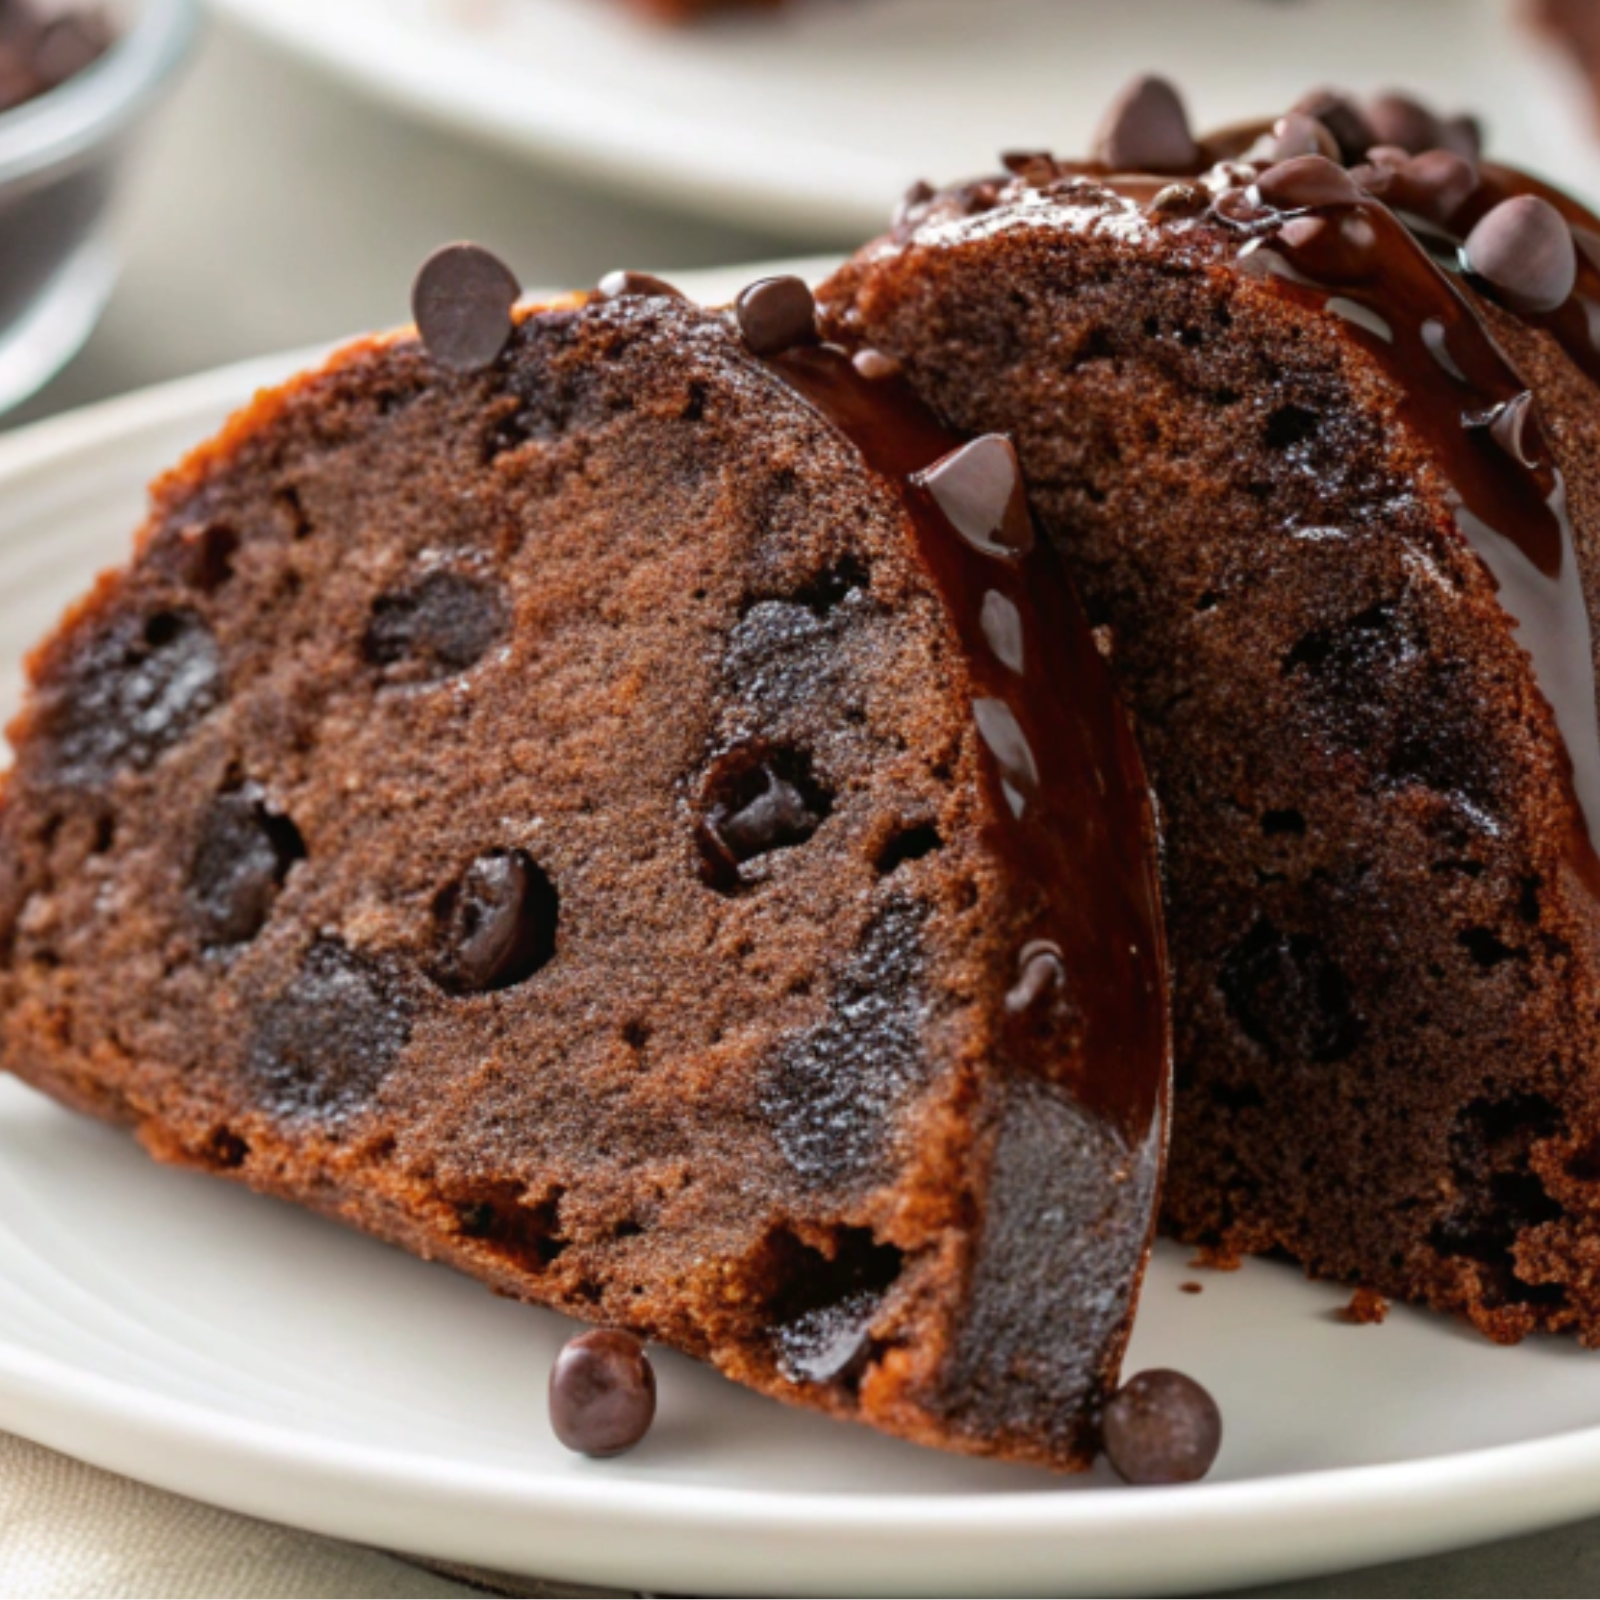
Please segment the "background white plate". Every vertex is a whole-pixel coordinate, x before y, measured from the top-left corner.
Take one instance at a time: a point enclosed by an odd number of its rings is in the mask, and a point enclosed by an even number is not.
[[[1319,81],[1373,89],[1400,82],[1491,118],[1496,150],[1600,195],[1600,146],[1593,137],[1594,111],[1570,74],[1520,21],[1521,0],[833,0],[806,0],[775,15],[727,16],[684,30],[641,23],[617,0],[213,0],[213,5],[269,38],[405,109],[631,191],[796,235],[859,238],[881,230],[898,195],[919,176],[945,182],[993,169],[999,149],[1042,146],[1081,153],[1110,94],[1136,71],[1165,70],[1185,86],[1201,126],[1281,110]]]
[[[549,1362],[571,1325],[274,1201],[150,1163],[126,1136],[73,1116],[9,1081],[0,1081],[0,1425],[112,1469],[222,1505],[346,1538],[514,1570],[669,1592],[1150,1593],[1261,1583],[1472,1544],[1600,1511],[1600,1357],[1556,1339],[1501,1350],[1444,1319],[1398,1309],[1383,1327],[1356,1328],[1335,1315],[1347,1295],[1264,1261],[1231,1275],[1194,1270],[1171,1245],[1157,1251],[1129,1366],[1173,1365],[1192,1372],[1216,1393],[1227,1421],[1224,1451],[1212,1480],[1194,1488],[1135,1492],[1100,1473],[1081,1481],[941,1456],[764,1401],[669,1353],[660,1356],[661,1421],[637,1453],[607,1464],[571,1458],[549,1436],[542,1393]],[[10,711],[20,654],[97,567],[121,558],[141,511],[144,482],[297,358],[280,358],[140,394],[0,439],[0,709]],[[766,267],[681,279],[693,292],[720,299]]]

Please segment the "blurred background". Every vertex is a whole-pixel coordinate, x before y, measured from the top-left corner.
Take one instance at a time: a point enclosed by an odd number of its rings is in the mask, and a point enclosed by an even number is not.
[[[117,165],[105,237],[119,274],[99,287],[105,315],[58,376],[0,417],[0,429],[173,376],[404,320],[412,271],[436,243],[471,236],[503,254],[529,287],[583,286],[617,265],[670,270],[845,249],[875,232],[908,182],[987,170],[1000,147],[1082,148],[1105,101],[1132,72],[1157,68],[1180,80],[1201,127],[1283,107],[1316,82],[1415,87],[1446,110],[1478,109],[1492,128],[1492,148],[1600,197],[1600,119],[1575,53],[1531,25],[1532,10],[1566,11],[1563,0],[1044,0],[815,0],[673,28],[647,20],[621,0],[212,0],[179,67],[113,141],[132,158]],[[30,108],[0,114],[0,178],[6,173],[7,130]],[[1600,6],[1571,0],[1579,31]],[[128,25],[142,8],[124,0],[111,8]],[[0,241],[23,225],[0,209]]]

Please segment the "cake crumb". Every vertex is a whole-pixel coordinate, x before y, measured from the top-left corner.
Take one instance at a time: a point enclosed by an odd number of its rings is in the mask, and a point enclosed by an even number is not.
[[[1203,1285],[1197,1282],[1191,1281],[1187,1281],[1180,1284],[1180,1291],[1186,1294],[1197,1295],[1203,1293]]]
[[[1376,1291],[1363,1286],[1355,1290],[1349,1303],[1338,1313],[1340,1320],[1355,1325],[1376,1325],[1384,1322],[1390,1308],[1390,1302]]]
[[[1242,1266],[1242,1257],[1239,1252],[1224,1244],[1202,1244],[1188,1264],[1191,1268],[1227,1272],[1239,1271]]]

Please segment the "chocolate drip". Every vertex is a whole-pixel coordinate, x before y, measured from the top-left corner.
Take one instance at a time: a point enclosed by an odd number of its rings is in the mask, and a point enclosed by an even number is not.
[[[1564,744],[1576,811],[1587,826],[1574,832],[1571,861],[1592,892],[1600,896],[1600,713],[1597,709],[1590,619],[1583,592],[1563,480],[1542,438],[1532,396],[1487,326],[1469,291],[1450,275],[1396,215],[1378,203],[1360,207],[1373,242],[1343,259],[1323,235],[1311,234],[1298,247],[1287,229],[1248,241],[1238,255],[1239,270],[1265,277],[1285,296],[1344,317],[1352,334],[1401,385],[1407,423],[1425,438],[1454,489],[1456,525],[1488,569],[1554,714]]]
[[[1019,880],[1041,885],[1043,906],[1018,958],[1046,947],[1060,952],[1081,1026],[1081,1049],[1073,1062],[1038,1062],[1026,1008],[1003,1012],[1003,1025],[1015,1032],[1012,1060],[1030,1063],[1095,1114],[1111,1121],[1135,1150],[1160,1133],[1170,1050],[1158,884],[1153,859],[1154,824],[1140,758],[1100,655],[1060,561],[1042,540],[1026,551],[983,548],[952,526],[929,491],[909,481],[963,446],[937,423],[898,378],[864,379],[841,350],[826,346],[797,348],[766,358],[767,365],[856,447],[874,470],[899,486],[917,531],[922,555],[939,587],[967,655],[987,780],[993,788],[991,843],[1008,857]]]
[[[1592,652],[1593,629],[1582,585],[1562,476],[1543,439],[1532,394],[1491,331],[1482,309],[1485,299],[1463,271],[1462,239],[1491,208],[1519,194],[1536,195],[1556,206],[1575,228],[1580,258],[1576,291],[1557,311],[1519,313],[1524,322],[1551,334],[1585,373],[1600,383],[1600,221],[1567,196],[1518,171],[1484,164],[1478,189],[1450,217],[1449,226],[1393,209],[1372,195],[1355,193],[1351,202],[1282,212],[1264,204],[1252,186],[1259,170],[1244,159],[1272,131],[1270,122],[1233,126],[1203,141],[1190,188],[1211,198],[1210,208],[1171,205],[1172,175],[1112,174],[1092,163],[1038,163],[990,202],[996,228],[1011,214],[1080,207],[1082,227],[1113,232],[1158,226],[1185,229],[1222,247],[1237,268],[1303,305],[1338,316],[1401,388],[1406,420],[1427,442],[1454,491],[1456,528],[1484,563],[1555,718],[1562,743],[1575,820],[1568,859],[1593,894],[1600,898],[1600,726]]]

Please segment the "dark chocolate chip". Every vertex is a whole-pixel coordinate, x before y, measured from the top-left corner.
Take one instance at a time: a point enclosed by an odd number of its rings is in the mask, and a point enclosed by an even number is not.
[[[815,299],[809,286],[799,277],[781,276],[758,280],[741,292],[736,303],[736,313],[740,329],[749,348],[758,356],[772,356],[799,345],[818,342]]]
[[[1256,182],[1256,192],[1262,202],[1278,210],[1297,210],[1321,207],[1358,205],[1366,197],[1344,168],[1321,156],[1311,155],[1295,158],[1278,164],[1261,173]]]
[[[1324,89],[1315,91],[1296,103],[1292,110],[1315,118],[1325,126],[1338,144],[1341,155],[1347,163],[1357,161],[1378,140],[1370,123],[1360,108],[1350,97],[1334,91]]]
[[[681,290],[659,277],[643,272],[621,269],[610,272],[601,278],[597,287],[597,295],[604,300],[638,297],[662,297],[683,300],[688,299]]]
[[[926,180],[917,180],[906,191],[898,203],[893,214],[893,224],[898,227],[919,220],[935,197],[936,191]]]
[[[799,753],[753,745],[733,750],[718,761],[705,781],[706,805],[697,829],[704,877],[716,887],[729,888],[741,881],[740,866],[762,855],[805,842],[831,813],[831,798],[813,777],[808,761]]]
[[[1092,148],[1093,159],[1114,172],[1192,173],[1201,165],[1201,152],[1193,137],[1184,105],[1175,88],[1167,80],[1154,76],[1142,76],[1125,87],[1113,102],[1097,131]]]
[[[1365,108],[1367,119],[1373,131],[1375,143],[1396,146],[1414,154],[1433,148],[1439,143],[1441,129],[1438,118],[1427,108],[1414,99],[1398,93],[1385,93],[1370,100]]]
[[[569,1341],[558,1355],[549,1379],[549,1412],[552,1428],[560,1442],[573,1452],[596,1458],[616,1457],[637,1445],[648,1433],[656,1412],[656,1379],[643,1344],[631,1333],[601,1329],[588,1332]]]
[[[98,788],[122,766],[147,771],[166,750],[180,742],[220,702],[226,689],[220,650],[206,622],[194,611],[159,611],[147,617],[124,613],[78,646],[55,690],[41,695],[40,726],[52,751],[48,763],[55,780],[73,788]]]
[[[1340,161],[1341,155],[1338,143],[1324,122],[1302,112],[1291,112],[1276,123],[1269,141],[1270,149],[1266,159],[1274,163],[1309,155],[1320,155],[1331,161]]]
[[[510,269],[491,252],[467,242],[442,247],[423,264],[413,284],[412,303],[415,322],[432,358],[441,366],[456,372],[475,372],[493,365],[510,340],[514,327],[511,311],[522,290]]]
[[[310,1116],[336,1124],[360,1112],[371,1100],[410,1039],[410,1010],[388,971],[331,938],[313,944],[295,978],[260,1014],[246,1051],[243,1069],[261,1111],[268,1116]]]
[[[1476,165],[1465,157],[1444,149],[1432,149],[1411,158],[1398,171],[1393,203],[1446,225],[1480,186],[1480,175]]]
[[[1476,163],[1481,157],[1484,144],[1484,135],[1481,121],[1473,115],[1460,115],[1444,119],[1440,124],[1438,141],[1441,147]]]
[[[974,440],[912,477],[911,482],[929,494],[954,529],[968,542],[985,553],[1003,556],[1024,555],[1034,547],[1035,533],[1024,495],[1020,468],[1011,440],[1003,434],[989,434]]]
[[[408,588],[378,597],[362,643],[365,657],[372,664],[389,669],[389,677],[405,681],[430,682],[466,671],[484,657],[506,633],[509,623],[507,604],[497,584],[469,574],[443,570],[428,574]]]
[[[205,945],[217,951],[250,942],[265,924],[292,865],[306,856],[304,843],[292,820],[271,808],[264,790],[252,782],[218,796],[203,820],[189,874],[188,896]]]
[[[559,896],[551,881],[526,852],[497,850],[479,856],[441,897],[436,912],[439,929],[437,974],[444,986],[463,994],[500,990],[525,981],[554,958],[559,917]]]
[[[1002,153],[1000,158],[1001,164],[1008,172],[1018,176],[1026,176],[1031,172],[1043,167],[1054,169],[1054,159],[1051,152],[1044,150],[1010,150]]]
[[[967,216],[976,216],[994,209],[1000,202],[1003,185],[993,180],[988,179],[966,184],[955,194],[960,213]]]
[[[1047,995],[1064,987],[1066,975],[1063,960],[1059,950],[1052,942],[1037,941],[1024,946],[1019,958],[1019,978],[1005,998],[1005,1009],[1014,1015],[1026,1014]]]
[[[1220,1449],[1222,1430],[1221,1415],[1211,1394],[1187,1375],[1164,1368],[1142,1372],[1124,1385],[1106,1405],[1102,1419],[1103,1446],[1111,1466],[1124,1481],[1140,1486],[1195,1482],[1209,1471]]]
[[[1174,216],[1195,215],[1207,208],[1209,199],[1204,190],[1195,185],[1186,183],[1168,184],[1157,192],[1149,204],[1149,211],[1155,215]]]
[[[1550,202],[1533,195],[1522,195],[1503,201],[1486,214],[1471,231],[1462,250],[1467,269],[1492,288],[1512,310],[1527,313],[1544,313],[1556,310],[1570,297],[1576,282],[1578,252],[1568,223]]]

